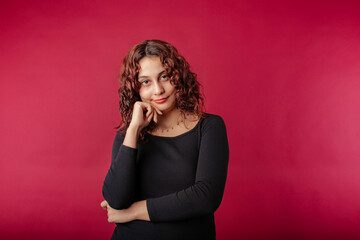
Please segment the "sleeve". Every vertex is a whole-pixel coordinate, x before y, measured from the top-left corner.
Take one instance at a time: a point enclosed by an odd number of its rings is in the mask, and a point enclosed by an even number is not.
[[[187,188],[161,197],[147,199],[147,207],[149,215],[151,221],[173,221],[186,219],[214,213],[221,203],[226,181],[229,157],[229,149],[226,128],[224,121],[220,116],[215,115],[216,117],[206,122],[203,126],[197,167],[195,183]]]
[[[103,183],[102,192],[104,198],[109,204],[112,208],[117,209],[122,209],[127,208],[133,203],[135,195],[136,179],[136,165],[137,149],[126,146],[122,144],[125,136],[117,133],[114,140],[112,149],[111,160],[111,164]]]

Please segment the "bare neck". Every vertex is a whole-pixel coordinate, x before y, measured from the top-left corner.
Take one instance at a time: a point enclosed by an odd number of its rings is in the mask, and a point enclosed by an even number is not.
[[[181,112],[179,109],[175,109],[170,112],[166,113],[163,113],[163,115],[158,115],[158,119],[157,126],[159,126],[161,128],[167,128],[171,127],[175,125],[180,121],[181,121]]]

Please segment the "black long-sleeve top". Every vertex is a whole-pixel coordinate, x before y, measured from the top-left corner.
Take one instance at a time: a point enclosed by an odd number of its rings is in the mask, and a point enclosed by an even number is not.
[[[173,137],[156,136],[147,134],[149,141],[145,143],[138,140],[137,149],[122,145],[125,135],[117,133],[113,143],[111,164],[104,181],[102,192],[105,200],[115,209],[122,209],[127,208],[134,202],[146,199],[149,216],[151,221],[136,220],[128,223],[117,223],[111,239],[135,240],[150,239],[163,240],[190,239],[215,239],[214,211],[219,207],[223,194],[226,180],[229,157],[229,148],[225,123],[220,116],[213,114],[208,114],[206,118],[201,118],[194,128],[180,135]]]

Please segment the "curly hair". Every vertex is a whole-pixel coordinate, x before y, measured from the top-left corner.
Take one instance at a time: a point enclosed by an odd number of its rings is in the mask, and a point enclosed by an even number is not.
[[[140,68],[139,61],[146,56],[158,56],[165,70],[166,75],[168,76],[176,91],[176,106],[180,111],[183,117],[186,118],[186,114],[194,114],[203,119],[206,115],[204,108],[204,98],[200,90],[202,88],[201,84],[197,81],[197,74],[190,71],[190,66],[183,56],[180,55],[175,47],[169,43],[161,40],[145,40],[132,47],[123,60],[119,78],[120,86],[118,90],[120,99],[119,102],[119,109],[121,116],[120,125],[114,128],[119,130],[120,133],[125,133],[130,124],[132,117],[133,107],[136,101],[141,101],[139,91],[141,84],[138,80],[138,76]],[[141,140],[145,140],[146,132],[153,130],[155,128],[155,124],[152,120],[148,126],[141,130],[139,137]]]

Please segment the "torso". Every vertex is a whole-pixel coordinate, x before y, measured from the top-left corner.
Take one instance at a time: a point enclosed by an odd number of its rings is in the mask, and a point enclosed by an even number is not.
[[[196,199],[196,191],[192,192],[195,188],[190,188],[196,181],[196,175],[201,173],[201,167],[198,162],[200,154],[199,137],[205,131],[196,131],[203,125],[204,129],[209,129],[209,121],[213,127],[219,126],[219,121],[214,121],[215,116],[210,115],[206,118],[187,118],[186,127],[182,124],[183,131],[175,131],[171,134],[166,134],[171,138],[164,138],[159,135],[155,137],[150,137],[148,142],[139,141],[137,147],[137,154],[132,156],[131,162],[136,159],[136,192],[135,202],[145,199],[160,198],[167,195],[168,199],[163,201],[165,210],[175,196],[178,202],[186,202],[187,198],[192,199]],[[158,240],[171,239],[175,240],[182,239],[198,239],[215,240],[215,228],[214,213],[201,216],[194,216],[186,219],[174,221],[161,221],[157,222],[139,221],[133,221],[124,224],[118,223],[113,235],[112,239],[154,239]],[[174,209],[174,216],[183,214]],[[178,191],[180,194],[172,197],[169,195]],[[202,163],[206,168],[215,165]],[[118,153],[120,148],[115,148],[113,153]],[[163,213],[160,207],[157,211],[160,215]],[[205,150],[209,147],[204,144]],[[121,141],[116,145],[121,146]],[[124,139],[125,135],[124,133],[121,138]]]

